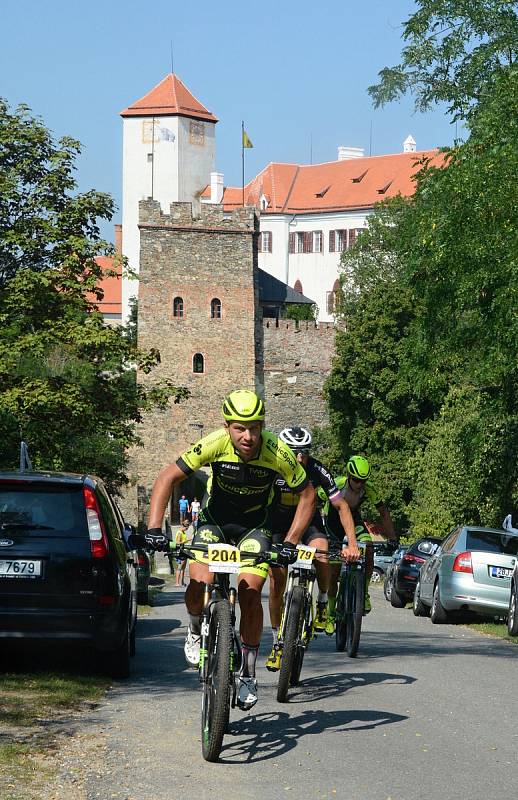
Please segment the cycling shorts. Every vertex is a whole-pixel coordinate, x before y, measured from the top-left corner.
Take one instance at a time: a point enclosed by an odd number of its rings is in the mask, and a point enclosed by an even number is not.
[[[310,547],[313,540],[325,538],[328,539],[328,535],[325,531],[312,524],[307,529],[304,535],[300,541],[300,543]],[[287,531],[285,532],[274,532],[272,535],[272,543],[277,544],[284,542]]]
[[[241,568],[238,574],[254,574],[266,579],[268,572],[268,563],[255,563],[253,559],[248,560],[242,556],[246,553],[252,554],[270,550],[272,541],[271,532],[263,525],[259,525],[251,529],[235,523],[224,523],[220,524],[210,516],[207,509],[203,509],[199,516],[198,527],[192,541],[191,548],[195,550],[197,544],[207,545],[217,543],[231,544],[238,547],[241,552]],[[199,563],[203,563],[207,558],[206,553],[194,559]]]

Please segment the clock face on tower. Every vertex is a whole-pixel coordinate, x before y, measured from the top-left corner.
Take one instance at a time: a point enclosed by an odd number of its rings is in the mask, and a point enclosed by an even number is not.
[[[197,145],[204,146],[205,134],[205,127],[203,122],[197,121],[190,121],[189,132],[189,143]]]

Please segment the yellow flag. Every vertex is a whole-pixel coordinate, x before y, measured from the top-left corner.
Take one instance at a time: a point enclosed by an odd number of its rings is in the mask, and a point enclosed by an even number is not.
[[[243,148],[253,148],[253,144],[248,136],[248,135],[244,129],[243,128],[242,137],[242,144]]]

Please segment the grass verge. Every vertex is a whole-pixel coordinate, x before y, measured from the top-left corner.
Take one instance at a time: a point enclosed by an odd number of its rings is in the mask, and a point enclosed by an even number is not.
[[[39,796],[52,772],[51,767],[43,767],[41,757],[56,749],[59,732],[59,724],[72,714],[84,710],[86,704],[94,703],[101,699],[111,681],[98,675],[71,675],[55,672],[16,672],[0,674],[0,784],[2,800],[29,800]]]
[[[513,644],[518,645],[518,637],[513,637],[508,634],[507,623],[501,622],[498,623],[494,622],[483,622],[479,623],[470,623],[465,626],[484,634],[503,639]]]

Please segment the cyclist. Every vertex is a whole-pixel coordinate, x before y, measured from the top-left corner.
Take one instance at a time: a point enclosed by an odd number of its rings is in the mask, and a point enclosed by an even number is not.
[[[224,427],[204,437],[182,454],[175,464],[169,465],[160,472],[153,487],[150,504],[149,526],[146,538],[153,547],[163,547],[167,539],[162,535],[161,525],[165,509],[174,486],[203,465],[211,465],[211,475],[208,486],[208,501],[199,514],[199,523],[191,545],[224,542],[237,545],[243,553],[257,553],[271,548],[271,534],[266,525],[267,510],[273,496],[273,484],[278,474],[283,475],[291,489],[300,496],[297,512],[282,544],[277,546],[280,563],[286,565],[296,560],[296,544],[308,526],[316,506],[316,496],[303,468],[289,449],[277,436],[263,429],[265,410],[263,401],[253,392],[246,390],[235,390],[224,399],[222,410]],[[240,629],[242,652],[237,703],[245,711],[257,703],[256,661],[263,623],[261,590],[268,573],[268,564],[248,563],[244,559],[239,575],[238,593],[241,610]],[[200,634],[200,615],[202,611],[204,584],[213,580],[201,554],[199,558],[190,562],[190,579],[185,598],[190,620],[184,650],[187,662],[194,667],[199,665]]]
[[[312,485],[316,488],[320,487],[331,504],[348,535],[348,546],[344,553],[349,560],[358,560],[359,554],[356,542],[354,521],[348,505],[341,495],[331,475],[321,462],[309,455],[312,439],[309,430],[299,427],[292,427],[283,429],[278,437],[287,444],[296,455],[298,462],[302,464]],[[270,525],[274,542],[282,542],[291,525],[298,507],[299,497],[290,487],[283,476],[279,476],[275,482],[276,498],[270,509]],[[266,662],[267,669],[271,671],[279,671],[282,657],[282,645],[277,641],[281,617],[281,605],[287,578],[287,568],[275,568],[270,570],[269,609],[273,640],[273,646]],[[329,565],[326,556],[318,553],[315,557],[315,565],[319,590],[314,625],[315,631],[324,631],[327,623],[327,613],[329,578]],[[304,544],[327,551],[328,541],[320,513],[316,510],[309,526],[302,538]]]
[[[355,455],[350,458],[346,466],[346,475],[336,477],[335,481],[340,491],[341,496],[346,500],[352,512],[356,528],[356,538],[358,542],[372,543],[371,535],[365,527],[360,514],[360,507],[364,501],[368,500],[375,506],[380,515],[385,535],[388,539],[396,540],[397,538],[388,508],[379,496],[375,487],[370,478],[371,470],[368,460],[364,456]],[[326,528],[331,540],[336,543],[342,543],[344,536],[344,530],[341,521],[332,505],[328,501],[319,489],[319,497],[325,501],[324,512]],[[333,635],[335,627],[335,613],[337,586],[340,569],[340,564],[330,564],[330,570],[328,620],[326,624],[326,634]],[[374,565],[372,546],[367,546],[366,555],[366,577],[365,612],[369,613],[371,609],[371,601],[368,589]]]

